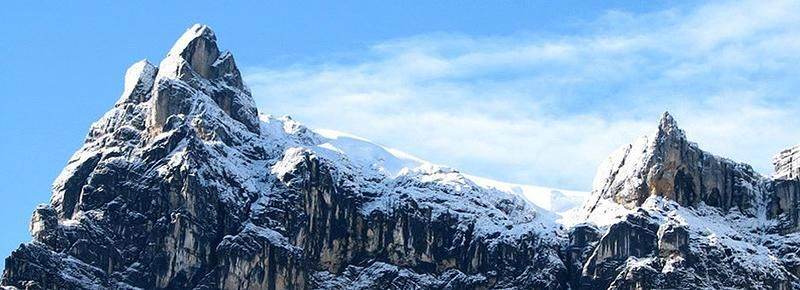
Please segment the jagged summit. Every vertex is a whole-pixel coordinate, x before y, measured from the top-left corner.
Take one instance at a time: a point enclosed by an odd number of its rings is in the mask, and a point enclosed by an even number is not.
[[[198,23],[193,25],[184,32],[177,40],[168,53],[168,55],[180,55],[186,59],[190,59],[186,53],[187,49],[191,49],[200,45],[206,46],[210,48],[213,47],[216,51],[216,43],[217,39],[213,30],[207,25]]]
[[[658,128],[658,133],[655,135],[674,135],[677,137],[685,137],[684,131],[679,128],[677,123],[671,114],[666,110],[662,115],[659,121]]]
[[[236,65],[232,54],[228,52],[222,52],[218,49],[216,36],[210,28],[205,25],[195,24],[180,37],[160,64],[155,79],[153,114],[151,118],[151,124],[155,132],[161,132],[171,116],[200,114],[204,111],[196,103],[203,95],[212,99],[226,114],[247,127],[250,132],[258,133],[258,112],[250,92],[244,84],[242,80],[241,74]]]
[[[206,78],[211,77],[210,72],[212,64],[219,58],[220,52],[217,46],[215,34],[209,26],[200,24],[195,24],[186,31],[176,42],[167,54],[167,58],[178,57],[186,61],[197,73]]]
[[[598,169],[591,196],[578,215],[585,224],[577,225],[571,233],[578,264],[587,289],[718,289],[723,288],[774,289],[797,289],[798,261],[795,255],[800,253],[797,232],[800,219],[800,181],[765,178],[753,170],[751,166],[714,155],[700,149],[696,143],[690,142],[669,113],[663,113],[655,132],[617,150]],[[789,149],[776,156],[776,168],[784,168],[782,176],[792,176],[793,150]]]
[[[732,180],[741,180],[755,184],[762,178],[749,165],[738,163],[715,156],[698,148],[697,144],[688,141],[683,131],[677,125],[677,121],[666,111],[659,121],[658,127],[654,134],[642,137],[635,142],[619,149],[601,165],[595,178],[593,193],[596,199],[609,199],[628,208],[640,206],[649,196],[663,196],[687,206],[702,202],[727,209],[733,206],[738,206],[747,211],[754,196],[752,190],[735,185]]]

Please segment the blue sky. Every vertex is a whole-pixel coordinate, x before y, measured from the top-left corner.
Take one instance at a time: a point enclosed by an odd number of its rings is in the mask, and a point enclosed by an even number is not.
[[[194,22],[212,25],[223,48],[232,50],[263,114],[289,115],[310,126],[350,132],[438,163],[450,165],[466,172],[506,181],[589,191],[595,168],[609,152],[653,128],[661,111],[670,110],[691,138],[712,152],[753,164],[761,173],[771,174],[770,157],[782,148],[800,142],[797,94],[800,66],[800,7],[796,2],[762,1],[711,2],[645,1],[470,1],[324,2],[312,3],[280,2],[221,5],[219,1],[133,3],[90,2],[42,4],[6,3],[0,17],[4,27],[0,44],[3,104],[0,108],[0,198],[0,254],[5,255],[28,238],[27,224],[34,205],[48,201],[50,184],[80,144],[90,124],[111,107],[121,92],[125,68],[142,57],[157,63],[181,33]]]

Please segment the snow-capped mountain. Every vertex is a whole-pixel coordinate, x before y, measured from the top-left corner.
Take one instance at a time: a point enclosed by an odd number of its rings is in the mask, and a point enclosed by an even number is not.
[[[584,241],[582,248],[573,244],[575,273],[580,272],[581,287],[624,289],[719,289],[724,288],[747,289],[791,289],[799,287],[798,280],[797,207],[797,180],[774,179],[761,176],[748,165],[713,155],[698,148],[697,144],[690,142],[672,117],[665,112],[655,132],[619,149],[601,165],[595,178],[592,195],[571,220],[584,222],[571,231],[574,239]],[[776,168],[779,172],[798,170],[785,161],[785,152],[776,157]]]
[[[93,125],[83,144],[54,183],[52,200],[34,209],[30,230],[34,240],[22,245],[7,258],[1,284],[10,289],[580,289],[722,288],[787,289],[799,287],[798,186],[795,148],[777,155],[775,177],[763,177],[744,164],[712,155],[688,141],[671,116],[665,113],[654,133],[618,150],[599,169],[591,194],[500,182],[465,174],[346,133],[306,127],[290,118],[260,115],[231,54],[218,49],[216,36],[208,26],[195,25],[182,35],[158,66],[141,60],[126,72],[123,93],[112,109]]]

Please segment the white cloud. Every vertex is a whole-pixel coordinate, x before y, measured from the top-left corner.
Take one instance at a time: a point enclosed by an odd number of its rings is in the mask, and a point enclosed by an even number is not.
[[[653,128],[661,111],[670,110],[691,137],[707,150],[753,164],[761,173],[771,173],[770,156],[782,148],[800,142],[797,94],[800,88],[800,8],[797,2],[719,2],[700,7],[643,14],[612,11],[586,26],[581,34],[545,37],[522,33],[492,37],[445,34],[423,35],[388,41],[366,48],[360,61],[340,62],[335,59],[314,63],[299,63],[290,67],[250,68],[245,71],[247,80],[263,113],[289,114],[312,127],[337,129],[363,136],[441,164],[447,164],[473,174],[506,181],[588,190],[596,166],[613,150]]]

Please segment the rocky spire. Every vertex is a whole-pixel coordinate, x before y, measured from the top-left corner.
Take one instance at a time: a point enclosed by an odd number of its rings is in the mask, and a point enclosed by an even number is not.
[[[160,63],[155,81],[154,96],[153,100],[154,108],[151,120],[151,128],[156,132],[160,132],[170,116],[180,114],[191,115],[193,106],[191,104],[198,94],[204,94],[211,98],[223,111],[235,120],[246,126],[249,131],[258,133],[259,129],[258,113],[250,92],[243,83],[241,75],[230,52],[220,52],[214,32],[206,25],[196,24],[191,27],[178,39],[164,59]]]
[[[219,50],[216,43],[216,37],[213,31],[207,25],[195,24],[186,31],[175,43],[167,55],[167,57],[179,57],[186,61],[195,72],[206,78],[210,78],[211,65],[216,61],[220,54]]]
[[[669,112],[670,111],[666,111],[664,112],[663,112],[660,119],[659,120],[659,128],[663,130],[669,128],[678,128],[677,123]]]
[[[664,111],[661,115],[661,119],[658,120],[658,128],[654,137],[656,137],[658,142],[673,142],[686,139],[686,135],[680,127],[678,127],[678,122],[670,115],[668,111]]]
[[[686,206],[694,205],[702,201],[709,205],[721,207],[727,209],[736,205],[744,210],[752,206],[752,199],[761,181],[761,177],[748,165],[735,162],[715,156],[698,148],[696,144],[688,141],[684,133],[670,114],[666,111],[659,121],[658,127],[653,135],[642,137],[636,142],[622,147],[601,166],[595,179],[593,193],[596,197],[589,200],[609,199],[628,208],[639,207],[649,196],[663,196]],[[750,183],[749,187],[737,183]]]

